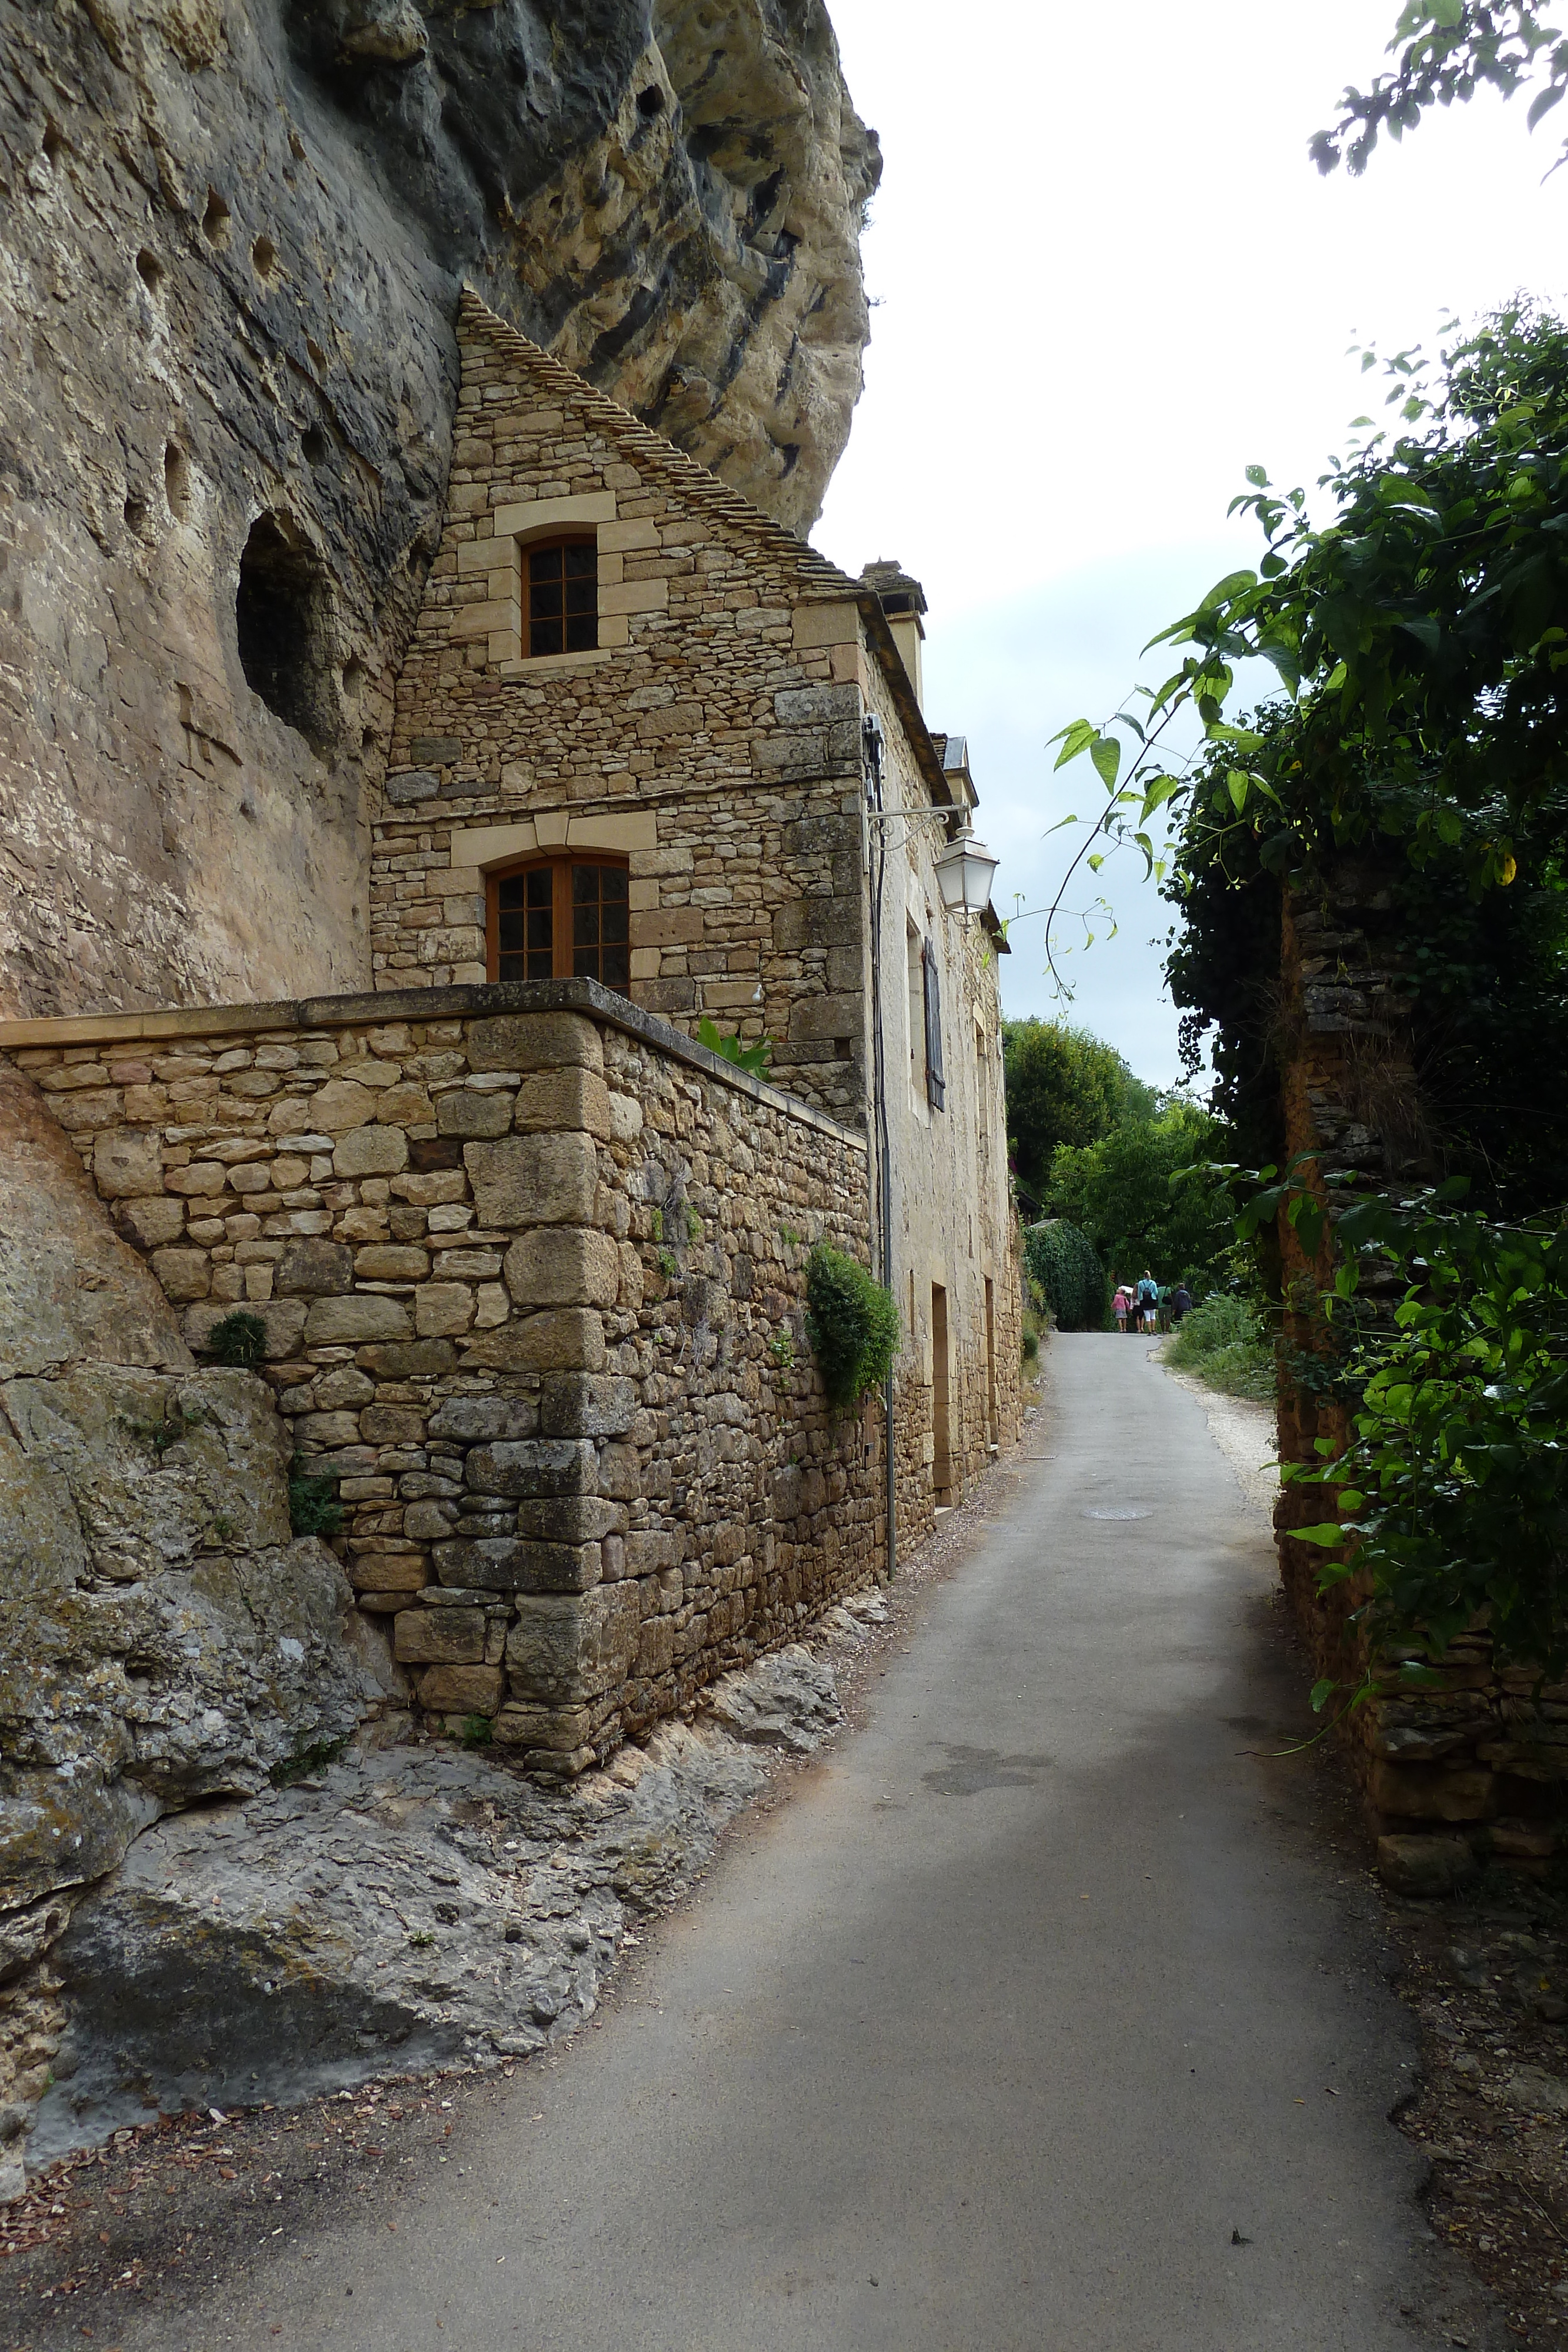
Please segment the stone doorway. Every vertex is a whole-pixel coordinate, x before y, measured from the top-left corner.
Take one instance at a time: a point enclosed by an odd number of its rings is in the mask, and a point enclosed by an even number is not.
[[[949,1505],[953,1497],[953,1475],[950,1438],[950,1386],[947,1296],[945,1286],[932,1286],[932,1399],[934,1449],[933,1478],[936,1500],[940,1507]]]

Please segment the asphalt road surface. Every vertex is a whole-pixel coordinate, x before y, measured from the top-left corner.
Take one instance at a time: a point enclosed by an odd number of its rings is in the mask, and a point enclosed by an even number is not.
[[[1300,1685],[1270,1612],[1271,1549],[1208,1434],[1201,1403],[1151,1365],[1144,1344],[1090,1335],[1053,1342],[1047,1404],[991,1526],[956,1578],[931,1591],[875,1685],[871,1717],[803,1775],[791,1800],[736,1835],[697,1899],[653,1934],[637,1984],[554,2068],[530,2067],[465,2126],[462,2158],[319,2224],[209,2300],[202,2344],[329,2352],[1382,2352],[1454,2340],[1432,2318],[1444,2282],[1414,2198],[1420,2159],[1386,2119],[1414,2062],[1401,2008],[1372,1967],[1365,1879],[1311,1826],[1300,1792],[1311,1771],[1260,1757],[1301,1720]],[[126,2315],[123,2347],[192,2347],[192,2313]]]

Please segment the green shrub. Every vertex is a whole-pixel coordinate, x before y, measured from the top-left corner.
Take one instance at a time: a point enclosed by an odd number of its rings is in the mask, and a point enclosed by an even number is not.
[[[1104,1269],[1090,1241],[1078,1228],[1059,1218],[1028,1227],[1024,1239],[1026,1265],[1030,1276],[1042,1291],[1057,1328],[1064,1331],[1098,1330],[1105,1326],[1108,1286]]]
[[[1257,1316],[1242,1297],[1216,1293],[1191,1309],[1166,1349],[1164,1360],[1174,1368],[1188,1371],[1218,1391],[1266,1402],[1272,1402],[1275,1391],[1274,1357]]]
[[[343,1519],[343,1507],[337,1498],[336,1481],[331,1475],[311,1475],[299,1462],[291,1465],[288,1475],[288,1497],[291,1529],[295,1535],[329,1537],[340,1533]]]
[[[236,1309],[217,1321],[208,1335],[204,1351],[219,1365],[254,1370],[264,1361],[267,1346],[267,1333],[263,1318],[245,1309]]]
[[[807,1335],[823,1378],[830,1404],[835,1412],[852,1411],[863,1397],[884,1384],[899,1344],[900,1326],[894,1297],[854,1259],[828,1244],[819,1242],[811,1248],[807,1267]]]

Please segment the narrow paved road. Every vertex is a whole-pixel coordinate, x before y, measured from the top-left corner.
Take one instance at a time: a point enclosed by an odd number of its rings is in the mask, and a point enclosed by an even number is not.
[[[1249,1755],[1301,1712],[1269,1615],[1271,1554],[1192,1397],[1114,1336],[1057,1340],[1037,1453],[963,1572],[935,1592],[876,1689],[873,1720],[806,1773],[792,1801],[737,1836],[699,1899],[658,1932],[638,1990],[554,2069],[532,2068],[464,2131],[463,2159],[327,2227],[206,2307],[202,2344],[371,2352],[500,2347],[533,2352],[1349,2352],[1451,2341],[1426,2322],[1436,2271],[1413,2197],[1418,2160],[1385,2118],[1413,2059],[1398,2005],[1367,1964],[1353,1870],[1312,1832],[1291,1793],[1303,1772]],[[193,2345],[190,2314],[126,2321],[125,2347]]]

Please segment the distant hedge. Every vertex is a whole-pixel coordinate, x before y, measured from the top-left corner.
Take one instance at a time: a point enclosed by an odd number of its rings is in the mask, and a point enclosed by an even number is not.
[[[1108,1278],[1099,1257],[1082,1230],[1058,1218],[1032,1225],[1025,1232],[1025,1253],[1029,1272],[1043,1291],[1057,1328],[1065,1331],[1102,1329],[1106,1322]]]

